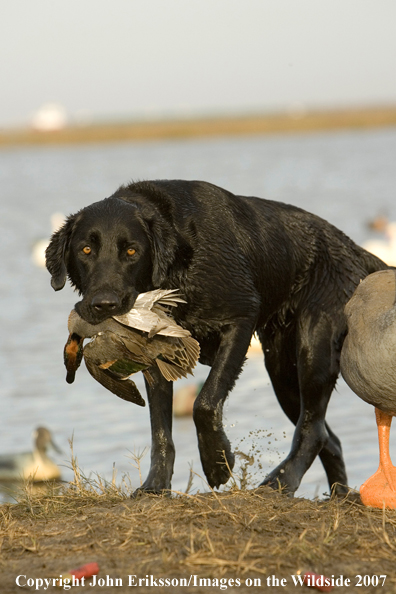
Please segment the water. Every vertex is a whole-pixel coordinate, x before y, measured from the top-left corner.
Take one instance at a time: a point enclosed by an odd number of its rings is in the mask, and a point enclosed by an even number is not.
[[[81,368],[73,385],[66,385],[61,351],[67,338],[66,318],[77,297],[69,287],[56,294],[50,287],[48,272],[31,264],[31,250],[35,242],[50,235],[50,215],[58,210],[67,214],[111,194],[120,184],[132,180],[164,178],[204,179],[237,193],[256,195],[295,204],[326,218],[361,244],[370,237],[366,221],[381,212],[396,221],[396,170],[393,163],[396,150],[396,128],[378,130],[313,134],[114,144],[90,146],[13,149],[0,151],[0,180],[2,208],[0,257],[1,331],[0,353],[2,413],[0,423],[0,453],[13,452],[29,449],[33,427],[44,425],[51,429],[64,454],[52,456],[62,465],[63,477],[70,480],[68,440],[72,437],[79,464],[87,475],[97,473],[110,480],[114,462],[120,480],[123,473],[129,473],[133,487],[139,485],[139,475],[131,459],[131,452],[141,452],[150,445],[149,410],[131,405],[108,393]],[[225,407],[225,423],[233,445],[247,454],[254,452],[256,460],[251,485],[256,485],[288,452],[293,432],[292,426],[280,409],[273,392],[260,355],[251,355]],[[340,378],[329,407],[328,422],[342,440],[351,486],[357,487],[377,468],[378,458],[374,410],[354,395]],[[191,464],[195,473],[202,475],[192,418],[174,419],[174,433],[177,453],[173,488],[185,490]],[[328,491],[321,464],[316,461],[305,477],[297,494],[309,497]],[[205,379],[208,369],[199,365],[195,377],[197,382]],[[142,461],[143,479],[149,469],[148,453]],[[203,481],[195,475],[194,489],[207,489]],[[142,379],[137,377],[138,387],[144,392]]]

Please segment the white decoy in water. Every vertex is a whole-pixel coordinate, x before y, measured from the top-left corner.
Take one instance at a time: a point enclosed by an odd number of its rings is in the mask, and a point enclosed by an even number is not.
[[[372,253],[391,266],[396,266],[396,222],[390,222],[384,217],[379,217],[370,223],[369,227],[374,230],[383,233],[385,239],[370,239],[363,244],[364,249]]]
[[[61,452],[52,439],[50,431],[43,427],[38,427],[33,434],[34,446],[32,452],[26,452],[0,455],[0,481],[14,481],[24,479],[28,479],[37,482],[60,478],[61,474],[59,467],[47,456],[46,452],[49,445],[60,454]]]
[[[45,255],[45,251],[48,246],[50,239],[50,237],[43,239],[39,240],[33,245],[31,257],[34,264],[39,267],[45,268],[46,260]],[[59,229],[63,224],[66,218],[64,214],[59,212],[56,212],[51,215],[51,232],[53,233]]]

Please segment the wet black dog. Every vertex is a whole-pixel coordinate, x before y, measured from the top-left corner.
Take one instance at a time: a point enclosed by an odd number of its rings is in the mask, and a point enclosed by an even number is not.
[[[174,180],[134,183],[121,188],[111,197],[94,204],[69,217],[63,227],[53,235],[47,251],[47,264],[55,291],[64,287],[66,275],[84,298],[76,307],[81,316],[93,324],[131,309],[138,293],[158,288],[179,288],[188,302],[174,310],[177,322],[190,330],[201,346],[201,362],[211,366],[211,371],[195,403],[194,414],[202,465],[210,486],[217,487],[227,481],[235,460],[221,422],[223,405],[241,370],[253,331],[257,332],[263,347],[265,362],[281,407],[296,427],[291,450],[286,459],[264,479],[264,484],[281,485],[291,494],[297,489],[304,474],[319,454],[331,486],[348,484],[340,442],[325,421],[326,409],[339,372],[340,351],[347,330],[343,309],[361,279],[377,270],[387,268],[384,263],[358,246],[340,231],[322,219],[290,205],[251,197],[236,196],[216,186],[202,182]],[[172,385],[153,369],[154,387],[147,386],[152,429],[151,470],[141,489],[156,492],[170,488],[175,452],[172,437]],[[335,488],[343,493],[342,485]]]

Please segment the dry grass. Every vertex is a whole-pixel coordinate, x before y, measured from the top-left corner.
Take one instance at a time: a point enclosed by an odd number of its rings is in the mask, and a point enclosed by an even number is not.
[[[0,539],[2,550],[0,565],[0,591],[4,594],[16,592],[15,577],[22,574],[34,579],[57,576],[88,562],[97,561],[100,567],[100,576],[121,579],[124,585],[111,588],[73,588],[77,592],[130,592],[127,576],[186,579],[195,574],[195,579],[226,580],[239,578],[242,582],[237,592],[258,591],[244,585],[247,578],[261,580],[261,585],[267,592],[294,591],[290,575],[311,570],[319,574],[349,577],[355,583],[355,575],[387,575],[385,593],[396,592],[395,564],[396,542],[396,512],[363,508],[353,495],[343,500],[316,501],[289,498],[270,489],[240,490],[235,479],[230,491],[222,493],[209,492],[192,495],[183,493],[160,496],[144,495],[134,499],[129,498],[130,487],[126,481],[106,483],[99,477],[93,481],[83,477],[73,456],[74,481],[62,487],[50,487],[45,495],[33,496],[27,484],[23,498],[16,504],[5,504],[0,507]],[[221,590],[212,580],[213,587],[201,586],[163,588],[170,592],[205,592]],[[266,579],[272,575],[288,580],[289,588],[267,586]],[[133,591],[160,592],[162,588],[147,585]],[[358,590],[364,592],[375,592],[379,588],[369,587]],[[340,587],[335,590],[341,594],[354,589]]]
[[[203,137],[291,132],[299,132],[348,128],[366,128],[382,126],[392,126],[396,124],[396,107],[348,109],[294,113],[256,114],[252,115],[156,121],[139,121],[96,124],[85,126],[69,126],[61,130],[48,132],[26,129],[4,130],[0,131],[0,147],[31,145],[91,143],[150,140],[169,138]]]

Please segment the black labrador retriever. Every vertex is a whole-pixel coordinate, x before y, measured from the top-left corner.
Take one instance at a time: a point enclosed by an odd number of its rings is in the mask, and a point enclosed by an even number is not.
[[[53,289],[61,290],[67,277],[84,298],[76,306],[78,313],[90,323],[96,324],[113,315],[120,315],[131,309],[138,294],[156,288],[179,288],[187,302],[173,311],[177,322],[189,330],[201,345],[201,363],[211,366],[210,373],[195,403],[194,416],[202,465],[209,484],[216,488],[228,480],[235,458],[222,424],[223,405],[241,370],[252,335],[256,331],[263,347],[266,366],[281,407],[296,427],[290,453],[285,460],[266,477],[263,483],[294,493],[316,456],[320,456],[331,488],[340,493],[346,492],[347,479],[340,441],[325,421],[327,405],[338,376],[340,353],[347,328],[343,308],[361,280],[374,271],[387,268],[386,264],[357,245],[338,229],[319,217],[293,206],[254,197],[237,196],[212,184],[198,181],[162,180],[134,183],[121,187],[110,197],[89,206],[70,216],[62,228],[53,234],[46,255]],[[152,434],[151,468],[141,490],[157,493],[171,488],[175,452],[172,437],[172,385],[153,368],[154,386],[146,385],[150,410]]]

